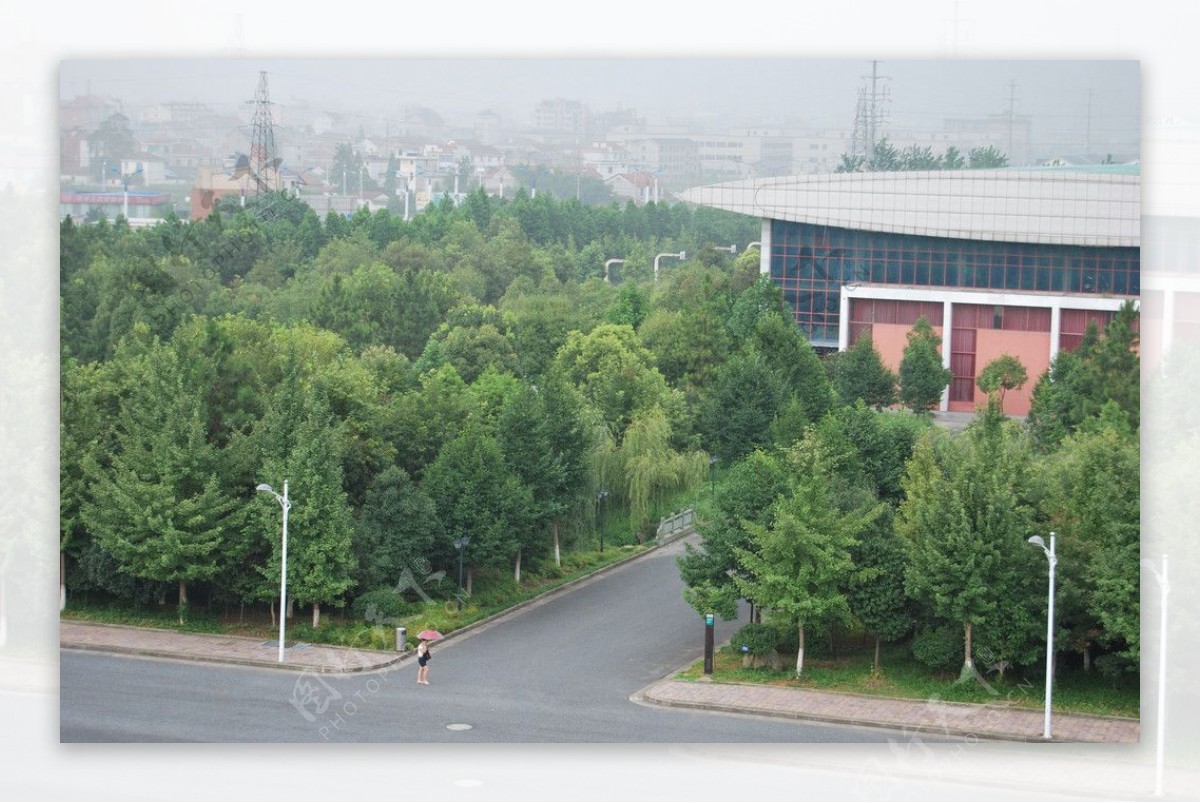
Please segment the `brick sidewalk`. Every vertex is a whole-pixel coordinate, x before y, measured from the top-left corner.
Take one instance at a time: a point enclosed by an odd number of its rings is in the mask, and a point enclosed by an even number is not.
[[[284,664],[278,663],[278,641],[238,636],[176,632],[167,630],[63,620],[60,624],[60,647],[67,648],[293,670],[307,670],[336,673],[365,671],[380,668],[399,661],[407,653],[393,653],[320,645],[297,644],[285,647]]]
[[[1022,741],[1042,741],[1044,712],[999,705],[995,706],[892,698],[757,685],[665,680],[649,687],[638,695],[642,700],[661,705],[783,717],[824,722],[900,728],[933,736],[975,736],[983,738]],[[1132,719],[1064,714],[1054,714],[1052,721],[1053,741],[1061,742],[1139,743],[1140,722]]]

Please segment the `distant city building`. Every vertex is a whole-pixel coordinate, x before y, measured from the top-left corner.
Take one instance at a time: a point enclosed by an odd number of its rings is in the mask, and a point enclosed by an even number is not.
[[[102,121],[114,114],[120,113],[122,106],[119,100],[90,95],[83,95],[59,104],[59,125],[60,129],[82,128],[89,132],[96,130]]]
[[[615,197],[630,200],[638,204],[643,204],[653,201],[658,202],[661,198],[658,178],[650,172],[633,172],[614,176],[605,180]]]
[[[559,98],[540,102],[535,106],[532,116],[532,124],[535,131],[542,133],[580,137],[584,136],[587,114],[585,106],[581,102]]]
[[[485,110],[476,115],[474,122],[473,133],[474,138],[484,145],[494,145],[499,141],[502,135],[502,122],[500,116],[491,110]]]
[[[90,151],[87,132],[81,127],[76,126],[71,129],[60,129],[60,176],[69,181],[86,181],[91,166],[90,157]]]
[[[1140,297],[1140,176],[1135,165],[1102,170],[1014,169],[808,175],[724,183],[692,189],[681,195],[685,201],[761,217],[761,268],[782,290],[799,326],[817,348],[843,350],[867,334],[890,367],[897,369],[911,325],[923,314],[942,338],[943,361],[954,376],[940,408],[968,412],[985,399],[975,384],[980,371],[999,354],[1014,354],[1026,366],[1031,382],[1006,397],[1006,412],[1027,414],[1034,382],[1060,350],[1077,347],[1090,321],[1102,328],[1126,300]]]
[[[110,221],[125,215],[131,226],[150,225],[166,217],[172,208],[170,195],[166,193],[141,191],[119,192],[65,192],[60,192],[60,219],[70,216],[74,222],[83,222],[101,216]]]

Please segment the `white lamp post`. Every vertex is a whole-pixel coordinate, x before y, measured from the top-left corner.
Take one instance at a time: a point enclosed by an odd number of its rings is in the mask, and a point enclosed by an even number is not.
[[[279,618],[279,638],[278,663],[284,663],[285,628],[286,618],[286,579],[287,557],[287,526],[290,503],[288,497],[288,481],[285,479],[283,495],[276,493],[269,484],[261,484],[256,487],[257,491],[270,493],[280,503],[283,513],[281,572],[281,584]]]
[[[606,261],[604,265],[604,275],[605,281],[611,283],[610,272],[611,266],[615,264],[624,264],[626,260],[615,258]]]
[[[1055,532],[1050,532],[1050,545],[1048,549],[1043,539],[1037,535],[1030,537],[1028,541],[1042,548],[1048,560],[1049,566],[1049,599],[1047,633],[1047,650],[1045,696],[1044,726],[1043,739],[1051,740],[1051,717],[1054,641],[1053,629],[1054,611],[1055,568],[1057,561],[1055,549]]]
[[[659,273],[659,262],[662,257],[671,257],[686,260],[686,252],[682,251],[677,253],[663,253],[656,255],[654,263],[654,281],[657,282]]]

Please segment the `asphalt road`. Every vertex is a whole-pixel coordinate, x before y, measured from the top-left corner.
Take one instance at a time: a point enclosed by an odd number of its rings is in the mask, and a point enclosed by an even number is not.
[[[683,600],[674,557],[683,547],[677,544],[434,648],[428,686],[417,685],[414,659],[380,672],[332,676],[104,655],[66,650],[61,655],[60,739],[64,742],[488,742],[882,742],[899,734],[878,729],[812,724],[755,717],[664,709],[630,702],[630,695],[703,654],[703,623]],[[717,643],[729,638],[740,623],[717,623]]]

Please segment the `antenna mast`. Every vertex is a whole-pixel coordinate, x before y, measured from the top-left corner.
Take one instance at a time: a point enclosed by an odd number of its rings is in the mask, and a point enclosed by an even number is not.
[[[260,71],[258,84],[253,103],[252,127],[250,157],[250,173],[255,179],[255,195],[279,188],[278,173],[278,163],[273,131],[273,123],[266,71]],[[275,174],[273,181],[271,173]]]

